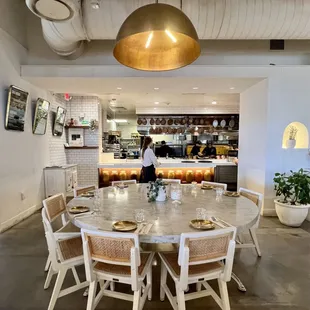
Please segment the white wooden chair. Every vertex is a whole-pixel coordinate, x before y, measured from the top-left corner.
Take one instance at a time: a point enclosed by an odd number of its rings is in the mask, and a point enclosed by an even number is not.
[[[74,197],[77,197],[81,195],[90,192],[88,191],[92,191],[96,190],[96,186],[94,185],[88,185],[90,186],[79,187],[74,189]]]
[[[64,196],[61,192],[61,194],[57,194],[48,198],[43,201],[43,205],[46,212],[47,219],[51,224],[51,226],[58,221],[59,221],[57,229],[53,230],[56,239],[66,237],[64,238],[80,236],[80,229],[77,227],[70,221],[68,219],[65,200]],[[48,272],[44,286],[44,289],[48,289],[53,275],[54,274],[50,268],[51,263],[51,259],[49,254],[45,267],[45,271],[49,271]]]
[[[259,214],[257,220],[254,224],[249,230],[250,236],[252,240],[252,243],[246,243],[242,242],[242,238],[240,234],[237,237],[237,241],[236,248],[255,248],[256,251],[258,256],[261,257],[261,252],[259,244],[256,233],[256,229],[258,228],[260,219],[261,209],[262,209],[263,195],[259,193],[243,188],[239,188],[239,194],[249,199],[255,203],[257,205]]]
[[[127,185],[131,184],[135,184],[138,182],[135,180],[126,180],[122,181],[112,181],[111,185],[114,186],[122,183]]]
[[[152,297],[152,264],[154,253],[150,252],[140,253],[138,234],[130,233],[106,232],[95,232],[82,229],[82,234],[86,274],[87,279],[90,283],[87,306],[87,310],[94,310],[103,296],[107,296],[134,302],[132,310],[142,310],[147,296],[150,301]],[[131,285],[134,295],[125,294],[114,291],[114,286],[110,285],[112,281]],[[100,284],[100,292],[96,295],[98,281]],[[147,285],[143,282],[146,277]],[[109,284],[112,290],[108,290]],[[142,289],[144,294],[141,295]]]
[[[185,301],[206,296],[212,296],[221,309],[226,310],[230,309],[229,299],[226,282],[230,282],[234,257],[236,228],[233,226],[228,228],[205,232],[189,233],[185,233],[181,235],[179,253],[158,253],[162,261],[161,270],[161,279],[160,298],[163,302],[166,294],[174,310],[186,310]],[[167,285],[167,273],[168,271],[175,283],[177,297],[173,296]],[[211,287],[207,281],[217,279],[220,292],[220,297]],[[188,285],[196,282],[197,292],[184,294],[188,287]],[[206,290],[201,290],[202,285]],[[225,259],[225,264],[222,263]]]
[[[181,184],[181,180],[179,179],[162,179],[163,182],[169,184]]]
[[[212,186],[215,188],[218,187],[223,188],[224,191],[228,190],[227,189],[227,184],[223,183],[212,182],[206,181],[202,181],[201,184],[201,186],[205,185]]]
[[[42,208],[42,216],[44,228],[48,246],[49,254],[51,260],[51,264],[49,274],[58,274],[48,308],[48,310],[53,310],[55,306],[57,299],[64,296],[86,287],[90,284],[86,281],[81,283],[76,270],[75,267],[84,264],[82,241],[81,236],[73,236],[67,233],[61,235],[59,232],[57,237],[53,230],[45,208]],[[76,284],[68,288],[61,290],[66,274],[69,269],[71,269],[75,280]]]

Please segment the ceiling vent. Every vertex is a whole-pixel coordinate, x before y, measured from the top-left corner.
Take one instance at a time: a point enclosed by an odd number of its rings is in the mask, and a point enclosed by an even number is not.
[[[78,12],[78,7],[74,3],[78,1],[70,0],[26,0],[26,3],[30,10],[39,17],[46,20],[53,22],[62,22],[67,21],[73,18]]]

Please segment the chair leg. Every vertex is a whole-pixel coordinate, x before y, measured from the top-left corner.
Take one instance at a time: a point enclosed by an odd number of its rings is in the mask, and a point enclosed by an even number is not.
[[[48,272],[47,277],[46,275],[46,280],[44,286],[44,288],[45,290],[49,288],[52,278],[55,273],[52,268],[52,266],[50,266]]]
[[[94,281],[90,283],[88,295],[87,306],[86,310],[94,310],[94,303],[96,295],[97,285],[97,280]]]
[[[139,306],[141,293],[141,289],[137,290],[139,291],[134,291],[133,307],[132,309],[135,310],[139,310]],[[89,310],[91,309],[86,309]]]
[[[176,284],[177,304],[178,302],[178,310],[186,310],[185,300],[184,291],[179,288],[178,287]]]
[[[167,281],[167,270],[163,262],[161,262],[161,278],[160,282],[161,280],[160,291],[160,300],[163,301],[164,301],[165,297],[165,292],[163,288],[163,285],[165,285]]]
[[[202,284],[198,282],[197,284],[196,282],[196,291],[199,292],[201,291]]]
[[[111,291],[115,291],[115,282],[111,281],[110,284],[110,289]]]
[[[221,298],[223,307],[221,308],[224,310],[230,310],[229,295],[228,296],[227,284],[226,282],[220,279],[218,279],[218,282],[220,293]]]
[[[148,296],[148,300],[151,301],[152,299],[152,266],[151,266],[147,274],[147,283],[149,286]]]
[[[67,268],[63,268],[59,270],[58,274],[54,288],[50,301],[48,308],[48,310],[53,310],[54,308],[60,292],[61,290],[62,285],[67,272]]]
[[[255,246],[256,252],[257,250],[257,254],[260,258],[261,256],[261,252],[257,237],[256,232],[257,231],[253,228],[252,227],[249,231],[252,239]]]
[[[49,270],[51,263],[50,255],[48,255],[48,256],[44,270],[45,272],[49,271]]]

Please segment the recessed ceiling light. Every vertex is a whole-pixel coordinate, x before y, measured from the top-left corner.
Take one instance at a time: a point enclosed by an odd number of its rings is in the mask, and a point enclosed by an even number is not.
[[[122,90],[122,88],[121,87],[117,87],[117,90]]]
[[[193,87],[193,90],[197,90],[199,88],[197,87]]]
[[[230,87],[230,90],[234,90],[236,88],[234,87]]]
[[[217,103],[214,99],[212,102],[213,105],[216,105]]]
[[[154,90],[159,90],[159,88],[158,87],[154,87]]]
[[[157,101],[155,102],[153,103],[155,104],[159,104],[159,102]]]

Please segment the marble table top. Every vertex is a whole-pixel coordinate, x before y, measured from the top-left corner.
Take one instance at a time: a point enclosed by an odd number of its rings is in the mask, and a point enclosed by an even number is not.
[[[182,195],[181,204],[175,203],[170,199],[164,202],[153,202],[149,203],[147,199],[147,184],[140,184],[138,185],[129,185],[128,188],[122,189],[114,187],[103,188],[99,190],[100,200],[99,215],[87,214],[75,217],[71,215],[72,220],[78,227],[97,230],[111,231],[113,222],[120,220],[134,220],[134,209],[145,209],[146,222],[153,223],[151,230],[145,235],[140,235],[140,241],[150,243],[178,243],[180,238],[181,233],[197,231],[189,226],[189,221],[196,218],[196,208],[206,208],[208,217],[215,216],[229,223],[237,228],[237,232],[241,232],[251,227],[257,220],[259,215],[257,206],[250,200],[241,196],[237,198],[224,196],[217,200],[215,190],[203,190],[198,187],[194,187],[191,185],[181,185],[182,191]],[[92,211],[94,203],[94,198],[75,198],[68,203],[68,208],[72,206],[82,205],[89,206]]]

